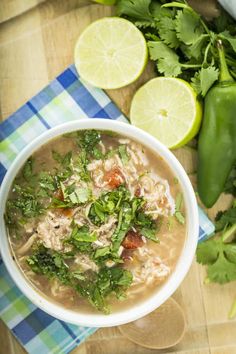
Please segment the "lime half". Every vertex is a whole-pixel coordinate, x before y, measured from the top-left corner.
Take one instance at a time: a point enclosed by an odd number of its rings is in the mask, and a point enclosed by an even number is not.
[[[185,144],[196,135],[200,127],[202,113],[202,109],[195,92],[189,84],[183,80],[174,78],[157,77],[151,80],[141,87],[136,93],[132,101],[130,113],[131,123],[151,134],[169,148],[176,148]]]
[[[104,18],[94,22],[86,28],[79,38],[75,48],[75,65],[78,72],[82,79],[95,86],[106,89],[110,89],[119,88],[127,85],[134,81],[140,76],[144,69],[147,61],[147,48],[145,39],[140,31],[129,21],[118,17],[111,17],[109,18]]]

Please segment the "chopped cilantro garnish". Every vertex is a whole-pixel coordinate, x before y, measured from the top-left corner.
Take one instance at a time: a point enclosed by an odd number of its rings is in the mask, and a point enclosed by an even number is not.
[[[39,175],[39,186],[44,190],[50,193],[51,192],[55,191],[57,188],[56,180],[55,180],[54,176],[53,176],[49,173],[42,171]]]
[[[120,145],[118,148],[119,155],[121,159],[123,164],[126,165],[128,163],[129,159],[129,153],[128,155],[126,145]]]
[[[131,199],[130,193],[124,186],[120,186],[114,190],[110,192],[107,192],[101,195],[91,206],[89,213],[89,217],[94,224],[98,225],[105,222],[108,215],[111,215],[115,213],[119,212],[120,208],[124,201],[127,201]]]
[[[76,184],[74,183],[70,185],[66,186],[61,182],[60,185],[62,192],[63,196],[63,200],[65,204],[67,203],[71,206],[81,204],[88,202],[91,197],[91,189],[88,188],[76,187]]]
[[[95,260],[97,258],[103,257],[109,254],[110,254],[110,246],[106,246],[106,247],[96,249],[95,254],[94,252],[94,256]]]
[[[149,215],[145,214],[143,211],[139,211],[137,214],[137,215],[134,222],[135,227],[139,229],[140,230],[140,234],[149,239],[150,239],[155,242],[159,242],[158,238],[157,237],[157,232],[159,231],[160,227],[160,220],[158,223],[153,220],[152,219]]]
[[[74,256],[72,255],[64,253],[65,254],[50,250],[41,245],[34,251],[32,255],[27,258],[27,263],[29,266],[35,273],[44,275],[49,278],[57,278],[60,282],[69,286],[76,290],[94,306],[98,309],[108,314],[109,309],[106,303],[106,299],[111,293],[115,293],[117,298],[123,297],[125,294],[125,290],[132,284],[132,276],[131,272],[118,266],[110,268],[106,267],[102,267],[98,273],[89,271],[87,272],[83,272],[78,269],[71,271],[65,260]]]
[[[105,267],[100,270],[97,274],[93,274],[90,281],[88,280],[81,282],[76,286],[76,290],[84,297],[88,299],[90,303],[98,309],[106,313],[110,312],[105,300],[110,294],[115,293],[116,297],[121,299],[125,297],[125,290],[131,285],[133,277],[131,272],[122,268],[117,266],[111,268]]]
[[[56,151],[54,149],[52,152],[53,159],[63,166],[64,167],[68,167],[70,165],[72,157],[72,151],[70,151],[64,155],[62,155]]]
[[[7,212],[8,218],[11,217],[11,214],[14,214],[14,211],[19,211],[23,217],[30,218],[35,217],[43,213],[44,212],[44,208],[42,204],[40,202],[34,192],[31,188],[23,188],[20,186],[15,184],[14,186],[14,190],[17,196],[13,199],[9,199],[7,202]]]
[[[33,165],[34,161],[32,157],[30,157],[25,164],[23,168],[22,173],[24,178],[27,182],[30,181],[30,180],[33,176]]]
[[[75,161],[75,167],[77,171],[78,174],[83,181],[88,182],[90,179],[90,174],[88,170],[87,171],[87,166],[89,162],[86,151],[82,149],[79,154],[78,158]]]
[[[97,236],[95,232],[91,233],[90,234],[89,227],[85,225],[81,227],[80,227],[77,225],[75,225],[70,236],[73,240],[81,242],[93,242],[97,240]]]
[[[77,140],[78,146],[86,150],[86,152],[91,152],[94,147],[101,141],[101,136],[99,132],[95,130],[86,130],[80,132],[78,137]]]
[[[175,208],[175,212],[174,214],[179,223],[184,224],[185,222],[185,218],[181,210],[182,205],[183,201],[183,197],[182,193],[178,193],[176,199]]]
[[[62,254],[44,247],[45,246],[41,245],[33,252],[33,254],[27,258],[27,262],[31,269],[36,273],[45,275],[50,278],[57,277],[62,283],[67,284],[69,281],[68,265],[65,262],[65,260]]]

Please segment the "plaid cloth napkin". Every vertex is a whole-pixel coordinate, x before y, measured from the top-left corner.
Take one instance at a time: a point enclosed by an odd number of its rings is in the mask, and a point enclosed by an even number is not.
[[[102,90],[92,87],[79,79],[74,66],[70,66],[43,90],[24,105],[16,112],[0,125],[0,182],[2,181],[7,170],[18,153],[30,142],[48,129],[67,121],[95,117],[111,119],[128,122],[111,100]],[[51,354],[56,353],[68,353],[77,346],[91,334],[95,332],[96,328],[88,328],[72,325],[56,319],[50,316],[36,307],[20,292],[11,279],[3,263],[0,258],[0,317],[10,329],[29,353]],[[199,232],[199,240],[203,240],[214,232],[213,225],[200,208],[199,210],[200,225]]]

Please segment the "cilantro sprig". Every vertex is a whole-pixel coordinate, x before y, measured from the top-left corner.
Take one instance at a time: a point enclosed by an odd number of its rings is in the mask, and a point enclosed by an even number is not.
[[[223,231],[221,235],[199,244],[197,250],[197,261],[200,263],[208,266],[207,271],[208,277],[207,281],[212,282],[225,283],[236,279],[236,242],[235,238],[236,230],[236,203],[234,202],[231,208],[223,212],[218,213],[216,217],[216,232]]]
[[[202,243],[198,246],[197,257],[197,261],[202,264],[208,266],[207,271],[207,282],[216,282],[222,284],[235,280],[236,280],[236,242],[226,243],[224,242],[222,237],[210,240]],[[236,229],[236,223],[233,228],[235,232]]]
[[[222,284],[236,280],[236,200],[228,210],[218,213],[216,217],[216,232],[222,232],[220,236],[218,235],[211,239],[199,244],[197,250],[197,261],[202,264],[207,266],[207,277],[205,283],[214,282]],[[233,318],[236,314],[236,301],[235,301],[229,313],[229,318]]]

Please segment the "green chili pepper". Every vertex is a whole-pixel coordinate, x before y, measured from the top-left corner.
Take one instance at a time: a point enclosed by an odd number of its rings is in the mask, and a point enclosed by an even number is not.
[[[229,73],[226,62],[222,42],[218,41],[217,45],[219,54],[220,64],[220,78],[218,83],[210,89],[206,96],[204,107],[203,124],[200,133],[198,147],[198,192],[201,199],[206,207],[211,207],[217,200],[224,188],[227,179],[231,171],[236,160],[236,82]]]

